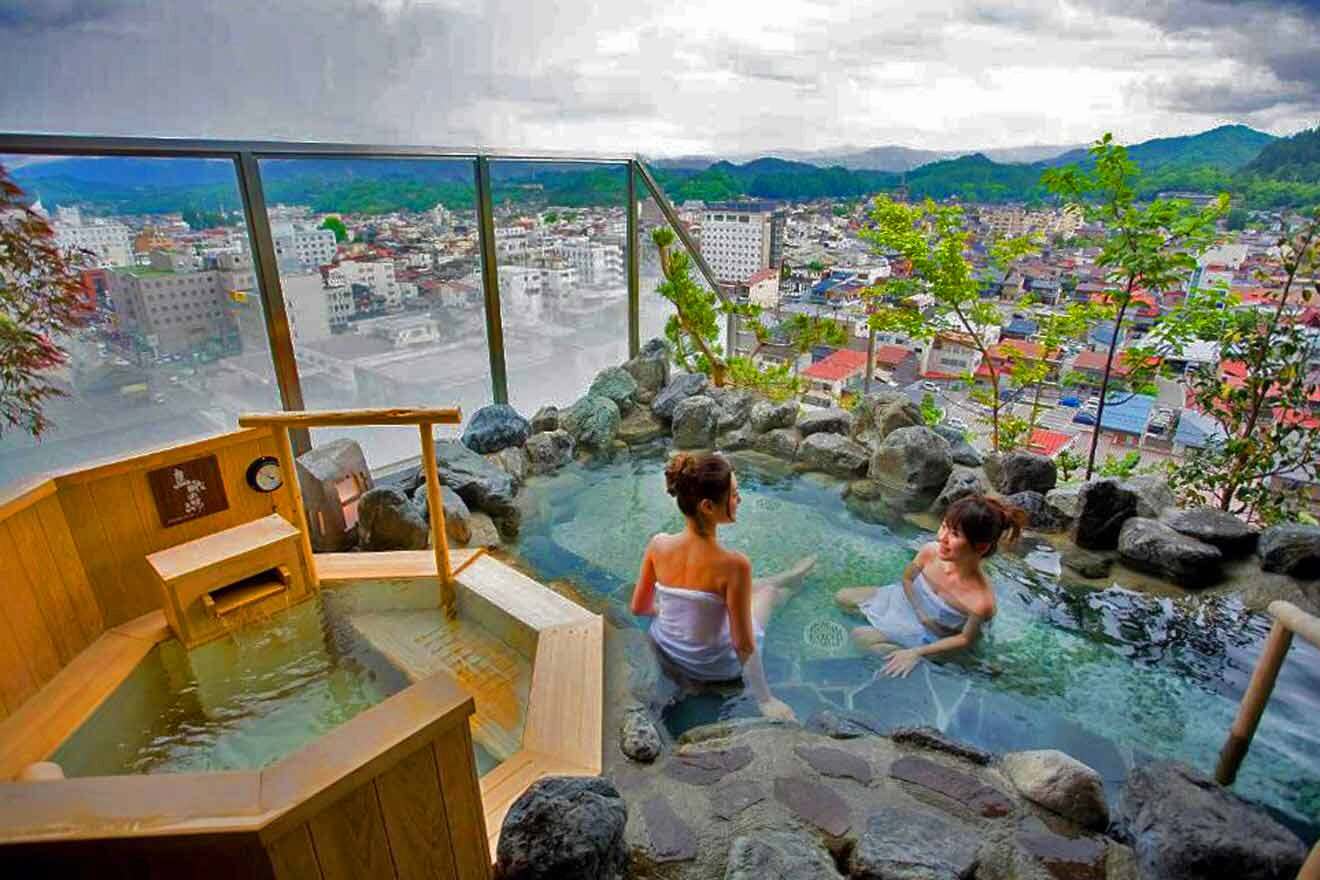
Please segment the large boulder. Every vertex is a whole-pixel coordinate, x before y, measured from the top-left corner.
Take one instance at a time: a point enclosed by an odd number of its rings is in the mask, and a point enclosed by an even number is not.
[[[753,835],[736,837],[730,849],[724,880],[841,880],[841,876],[829,853],[813,838],[801,832],[785,831],[759,831]]]
[[[750,426],[746,426],[718,434],[716,444],[721,451],[730,452],[750,449],[754,446],[757,436]]]
[[[971,877],[975,868],[979,834],[975,828],[943,812],[928,807],[917,809],[900,806],[883,806],[868,818],[866,826],[850,856],[849,875],[854,880],[951,880]]]
[[[513,479],[515,490],[520,489],[525,482],[528,474],[528,458],[523,446],[511,446],[494,453],[490,453],[485,456],[488,462],[506,473]]]
[[[931,506],[931,511],[937,516],[942,516],[953,503],[965,497],[984,494],[988,491],[981,476],[977,471],[963,467],[954,467],[943,488]]]
[[[666,421],[671,419],[675,408],[679,402],[689,397],[703,393],[708,388],[708,378],[702,373],[677,373],[670,378],[667,384],[656,395],[651,405],[652,412],[658,417]]]
[[[462,443],[476,453],[494,453],[511,446],[521,446],[531,433],[530,423],[508,404],[491,404],[478,409],[470,420],[462,436]]]
[[[1045,494],[1046,502],[1058,517],[1074,521],[1080,514],[1082,508],[1081,501],[1082,492],[1088,484],[1084,483],[1076,483],[1059,487]]]
[[[845,478],[857,478],[865,475],[869,463],[870,451],[864,446],[836,433],[815,433],[805,437],[797,450],[797,456],[808,468],[825,472],[832,475]]]
[[[358,501],[358,523],[360,547],[364,550],[375,551],[413,550],[426,549],[428,542],[429,532],[428,525],[403,491],[394,487],[375,487],[364,492]]]
[[[623,838],[628,814],[626,805],[612,782],[601,777],[546,777],[532,784],[511,806],[501,827],[494,872],[494,880],[556,880],[569,877],[582,880],[618,880],[624,876],[628,863],[628,850]]]
[[[1261,534],[1257,549],[1262,570],[1287,574],[1297,578],[1320,578],[1320,526],[1293,523],[1274,526],[1267,529]]]
[[[662,751],[662,741],[648,710],[642,706],[634,706],[626,712],[620,724],[619,739],[620,750],[630,759],[642,763],[652,763]]]
[[[631,446],[647,443],[668,433],[666,426],[647,407],[634,407],[627,415],[622,418],[616,435],[617,439]]]
[[[435,444],[437,466],[441,482],[454,490],[472,510],[488,513],[499,527],[502,534],[509,537],[517,536],[521,515],[515,503],[515,487],[512,477],[457,441],[440,441]]]
[[[1001,758],[1000,767],[1025,798],[1086,828],[1104,831],[1110,819],[1102,779],[1095,770],[1058,749],[1008,753]]]
[[[1113,561],[1112,554],[1091,551],[1076,547],[1072,547],[1063,551],[1060,556],[1061,565],[1083,577],[1094,579],[1103,578],[1109,575]]]
[[[733,390],[722,395],[718,400],[719,410],[717,429],[720,433],[738,430],[748,423],[750,416],[751,410],[757,399],[752,393],[740,390]]]
[[[586,395],[604,397],[613,401],[622,413],[627,413],[637,402],[638,384],[632,374],[622,367],[610,367],[598,373],[589,388]]]
[[[647,403],[652,401],[669,380],[670,351],[667,344],[663,339],[653,338],[644,345],[637,356],[624,363],[623,367],[633,378],[637,385],[637,398],[639,402]]]
[[[952,464],[947,441],[926,427],[903,427],[889,433],[874,450],[869,471],[870,478],[884,486],[891,502],[898,508],[909,511],[921,510],[929,506],[944,487],[952,471]]]
[[[1136,515],[1137,499],[1135,493],[1122,487],[1117,480],[1105,479],[1085,484],[1078,497],[1075,519],[1074,542],[1085,549],[1098,550],[1116,549],[1123,522]]]
[[[876,391],[864,396],[854,409],[851,430],[851,438],[874,448],[891,433],[899,428],[924,426],[924,421],[920,408],[905,395],[890,391]]]
[[[441,485],[440,489],[447,536],[455,542],[466,545],[471,536],[471,513],[465,502],[453,489],[446,485]],[[413,503],[425,523],[430,524],[429,500],[424,484],[414,492]]]
[[[984,466],[986,474],[993,486],[1003,495],[1011,495],[1024,491],[1033,491],[1044,495],[1055,488],[1057,481],[1057,468],[1054,461],[1047,456],[1026,452],[1011,452],[1004,454],[992,454],[985,457]]]
[[[618,431],[621,418],[618,406],[608,398],[588,395],[582,398],[560,414],[560,425],[572,438],[577,448],[593,452],[611,451]]]
[[[1121,528],[1118,543],[1119,556],[1129,566],[1167,578],[1184,587],[1199,588],[1211,585],[1222,577],[1222,554],[1217,548],[1176,531],[1158,520],[1141,517],[1133,517],[1126,520]]]
[[[537,410],[530,421],[530,426],[533,433],[537,433],[557,430],[559,426],[559,408],[552,405],[546,405]]]
[[[1296,876],[1306,852],[1302,841],[1268,815],[1187,766],[1171,762],[1158,762],[1131,770],[1117,805],[1117,821],[1136,853],[1143,876],[1167,880],[1203,880],[1207,878],[1233,878],[1237,880],[1290,880]]]
[[[763,400],[755,403],[752,407],[750,415],[750,421],[754,430],[759,433],[764,433],[772,430],[793,427],[797,419],[799,406],[795,401],[791,400],[778,403]]]
[[[567,431],[555,430],[532,435],[524,448],[527,455],[529,472],[534,475],[540,475],[551,473],[573,459],[574,441]]]
[[[818,433],[828,433],[844,435],[849,435],[852,423],[852,418],[849,412],[841,408],[833,408],[813,411],[800,416],[797,421],[796,426],[805,438]]]
[[[777,428],[765,433],[754,436],[753,445],[754,450],[785,460],[790,461],[795,460],[802,437],[794,428]]]
[[[1061,531],[1067,528],[1069,521],[1059,516],[1055,510],[1047,503],[1045,495],[1037,491],[1025,490],[1003,497],[1005,503],[1023,510],[1028,516],[1027,526],[1038,531],[1051,532]]]
[[[963,438],[951,443],[951,458],[957,464],[969,467],[978,467],[984,465],[984,457]]]
[[[1227,511],[1209,507],[1201,507],[1196,509],[1166,511],[1162,519],[1170,527],[1183,534],[1217,547],[1226,559],[1246,557],[1255,550],[1259,536],[1259,531]]]
[[[674,408],[672,418],[672,431],[674,446],[678,449],[713,449],[718,419],[718,406],[712,398],[702,395],[695,395],[680,401]]]
[[[1124,478],[1121,483],[1122,488],[1136,495],[1136,515],[1145,518],[1158,518],[1167,510],[1174,507],[1175,500],[1166,480],[1153,474]]]

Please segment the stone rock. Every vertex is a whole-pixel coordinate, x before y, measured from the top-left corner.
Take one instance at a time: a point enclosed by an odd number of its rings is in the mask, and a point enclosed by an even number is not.
[[[1063,566],[1070,569],[1083,577],[1095,579],[1106,577],[1111,570],[1113,558],[1108,555],[1074,547],[1066,550],[1061,554],[1060,561]]]
[[[898,727],[890,731],[888,735],[894,742],[949,754],[966,760],[980,766],[986,766],[994,759],[992,754],[975,746],[950,738],[935,728],[923,726],[916,727]]]
[[[845,487],[843,495],[845,506],[850,513],[863,521],[888,525],[893,525],[901,518],[906,508],[890,502],[890,490],[885,485],[874,479],[853,480]]]
[[[950,455],[954,463],[969,467],[978,467],[983,465],[984,459],[981,453],[964,440],[959,440],[952,443]]]
[[[506,473],[490,464],[485,458],[456,441],[440,441],[435,444],[437,465],[441,482],[449,486],[461,497],[471,510],[487,513],[499,528],[502,535],[516,538],[521,520],[521,513],[515,502],[515,490],[513,479]]]
[[[1045,493],[1046,501],[1059,517],[1074,520],[1079,516],[1082,508],[1081,503],[1081,495],[1087,484],[1079,483],[1056,488],[1049,492]]]
[[[1015,833],[990,835],[984,839],[977,853],[976,880],[1096,880],[1137,880],[1135,874],[1124,874],[1120,867],[1110,865],[1111,851],[1127,849],[1098,836],[1065,834],[1057,833],[1038,819],[1031,817]]]
[[[859,401],[853,412],[851,438],[874,448],[894,431],[901,428],[925,426],[920,408],[905,395],[890,391],[877,391],[866,395]]]
[[[622,413],[626,413],[637,404],[638,383],[630,372],[622,367],[609,367],[597,374],[587,392],[587,396],[595,396],[604,397],[613,401]]]
[[[801,440],[800,434],[793,428],[777,428],[766,433],[755,436],[753,442],[753,448],[760,452],[786,460],[791,461],[796,457]]]
[[[1087,483],[1080,493],[1075,521],[1074,542],[1085,549],[1096,550],[1108,550],[1117,548],[1119,535],[1125,521],[1136,515],[1137,497],[1132,491],[1123,488],[1117,480],[1106,479]]]
[[[944,422],[929,427],[936,433],[948,441],[951,446],[959,442],[965,441],[967,432],[952,427]]]
[[[1320,577],[1320,526],[1293,523],[1274,526],[1267,529],[1260,536],[1257,552],[1261,561],[1261,568],[1268,572],[1278,572],[1304,579]]]
[[[628,863],[628,851],[624,841],[627,807],[614,785],[603,777],[547,777],[532,784],[511,806],[501,828],[494,872],[494,880],[549,880],[569,877],[596,880],[615,880],[624,876]]]
[[[797,449],[797,457],[810,468],[843,478],[855,478],[864,476],[869,465],[870,451],[863,445],[850,440],[838,433],[819,432],[806,436]]]
[[[987,490],[979,473],[961,466],[953,469],[940,493],[936,498],[931,507],[932,512],[937,516],[942,516],[950,505],[962,498],[974,495],[984,494]]]
[[[621,419],[617,434],[617,439],[629,445],[638,445],[650,442],[668,433],[665,426],[648,408],[640,407],[634,407],[628,414]]]
[[[948,442],[926,427],[903,427],[890,432],[876,448],[871,460],[869,478],[884,486],[889,501],[899,508],[910,511],[920,510],[929,506],[944,487],[952,471]]]
[[[1013,804],[1006,795],[970,775],[924,758],[907,756],[899,759],[892,764],[889,771],[890,776],[939,793],[950,798],[984,817],[996,817],[1010,814]]]
[[[861,714],[853,714],[841,710],[823,709],[816,712],[809,717],[804,726],[807,730],[823,734],[834,739],[853,739],[865,736],[880,735],[884,732],[883,726]]]
[[[744,427],[717,435],[716,445],[719,450],[730,452],[751,449],[754,445],[756,436],[749,426]]]
[[[971,877],[977,861],[978,835],[973,828],[929,810],[919,810],[898,806],[885,806],[868,817],[866,827],[850,857],[849,876],[854,880],[960,880]]]
[[[718,419],[718,406],[712,398],[702,395],[694,395],[678,402],[673,411],[672,418],[673,443],[676,449],[713,449]]]
[[[675,408],[681,400],[703,393],[708,385],[708,378],[702,373],[676,373],[656,396],[651,405],[652,412],[659,418],[666,421],[671,420]]]
[[[1243,522],[1240,518],[1226,511],[1209,507],[1194,508],[1196,509],[1166,511],[1162,518],[1163,522],[1178,532],[1218,548],[1226,559],[1240,558],[1250,555],[1256,548],[1259,537],[1259,531]]]
[[[849,435],[852,423],[852,416],[848,411],[841,408],[833,408],[806,413],[798,418],[796,425],[805,438],[818,433],[827,433]]]
[[[491,404],[478,409],[470,420],[462,436],[462,443],[474,452],[485,454],[497,452],[511,446],[522,446],[531,434],[531,425],[509,404]]]
[[[376,486],[361,495],[358,506],[358,521],[360,546],[363,550],[378,551],[425,549],[428,545],[429,529],[426,522],[404,492],[397,488]]]
[[[1086,828],[1102,831],[1108,826],[1109,812],[1100,775],[1087,765],[1059,750],[1036,750],[1008,753],[1001,758],[1000,767],[1023,797]]]
[[[559,408],[552,405],[546,405],[537,410],[530,422],[532,434],[559,430]]]
[[[663,746],[659,734],[646,709],[642,707],[633,707],[625,713],[620,729],[619,740],[620,750],[630,759],[644,763],[650,763],[658,757]]]
[[[1137,500],[1136,515],[1145,518],[1159,518],[1163,512],[1175,506],[1175,499],[1165,480],[1155,475],[1132,476],[1124,479],[1120,483],[1122,488],[1134,494]]]
[[[486,454],[486,460],[496,467],[508,474],[513,479],[515,491],[525,483],[529,467],[529,460],[523,446],[511,446],[494,453]]]
[[[1222,577],[1222,554],[1217,548],[1180,533],[1160,521],[1143,517],[1132,517],[1125,521],[1120,531],[1118,546],[1120,557],[1129,566],[1167,578],[1184,587],[1201,588],[1212,584]]]
[[[729,853],[725,880],[840,880],[840,876],[830,855],[814,839],[801,833],[778,831],[761,831],[752,836],[740,836],[735,839]]]
[[[730,773],[735,772],[750,763],[754,756],[751,749],[745,746],[736,746],[725,749],[709,749],[681,752],[674,757],[664,768],[665,774],[674,779],[694,785],[711,785]]]
[[[799,407],[796,401],[790,400],[778,403],[762,400],[756,402],[751,408],[750,421],[754,430],[759,433],[763,433],[773,430],[793,427],[797,419]]]
[[[535,434],[530,438],[524,448],[527,455],[529,472],[534,475],[541,475],[551,473],[573,459],[574,443],[572,437],[564,430],[556,430]]]
[[[1132,770],[1120,795],[1116,819],[1136,853],[1142,876],[1173,880],[1209,878],[1233,878],[1237,880],[1283,880],[1296,876],[1306,854],[1302,841],[1268,815],[1185,765],[1169,762],[1158,762]]]
[[[698,840],[696,834],[677,814],[663,795],[654,795],[641,804],[641,813],[646,825],[649,844],[647,855],[652,862],[659,863],[693,860],[698,854]]]
[[[500,546],[500,532],[489,515],[481,512],[473,512],[469,518],[470,536],[465,545],[470,548],[477,548],[481,547],[494,548]]]
[[[986,474],[992,485],[1003,495],[1011,495],[1024,491],[1034,491],[1044,495],[1055,488],[1057,481],[1057,468],[1053,460],[1047,456],[1026,452],[1011,452],[1004,454],[991,454],[985,457],[984,466]]]
[[[1051,532],[1065,530],[1069,521],[1059,517],[1047,502],[1045,496],[1038,491],[1025,490],[1005,497],[1003,502],[1021,509],[1027,514],[1029,527],[1039,531]]]
[[[637,385],[637,398],[639,402],[648,402],[653,400],[669,381],[670,352],[667,344],[663,339],[653,338],[643,345],[637,357],[631,359],[623,364],[623,368],[632,376]]]
[[[720,433],[736,430],[746,425],[750,417],[751,410],[756,400],[755,396],[746,391],[734,390],[723,395],[719,401],[719,411],[717,429]]]
[[[736,781],[717,788],[711,797],[711,811],[713,815],[726,820],[731,820],[749,807],[765,800],[767,795],[758,783],[751,781]]]
[[[577,449],[583,449],[593,452],[608,452],[612,447],[617,434],[621,418],[618,406],[608,398],[590,395],[580,399],[560,414],[560,425],[572,438]]]
[[[448,486],[441,485],[440,490],[445,519],[445,527],[448,538],[455,542],[466,545],[471,536],[471,512],[462,498]],[[430,521],[428,497],[424,485],[414,493],[413,503],[424,522],[429,526]]]
[[[832,837],[842,837],[852,826],[850,811],[846,802],[828,786],[804,777],[779,777],[774,780],[773,788],[775,799],[787,807],[800,819],[820,829]]]
[[[871,767],[865,759],[844,750],[827,746],[813,746],[799,745],[794,748],[795,754],[821,775],[834,778],[851,779],[863,785],[869,785],[873,777]]]

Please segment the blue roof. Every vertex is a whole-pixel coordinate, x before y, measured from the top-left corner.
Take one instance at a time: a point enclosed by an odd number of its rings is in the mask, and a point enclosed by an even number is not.
[[[1174,443],[1194,448],[1204,448],[1212,438],[1223,437],[1223,430],[1213,418],[1195,410],[1185,409],[1180,414],[1178,424],[1173,437]]]
[[[1016,334],[1026,336],[1034,335],[1038,328],[1036,322],[1020,318],[1013,318],[1004,329],[1004,334]]]
[[[1110,393],[1106,399],[1101,426],[1102,430],[1110,430],[1137,436],[1143,435],[1156,400],[1155,396],[1145,395],[1134,395],[1127,392]]]
[[[827,291],[839,283],[839,280],[831,277],[821,280],[812,286],[812,293],[816,295],[822,295]]]
[[[1115,331],[1115,323],[1111,321],[1103,321],[1096,324],[1089,334],[1089,339],[1094,342],[1101,343],[1105,345],[1111,344],[1110,343]],[[1119,334],[1119,341],[1121,342],[1125,334],[1121,332]]]

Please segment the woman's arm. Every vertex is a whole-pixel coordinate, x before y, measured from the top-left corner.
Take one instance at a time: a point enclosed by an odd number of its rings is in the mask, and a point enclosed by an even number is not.
[[[766,680],[760,652],[756,648],[751,609],[752,579],[750,562],[740,555],[735,561],[725,598],[730,620],[730,633],[732,642],[743,668],[743,677],[745,684],[756,700],[761,711],[765,716],[787,720],[795,720],[791,708],[773,696]]]
[[[940,630],[935,625],[922,611],[921,604],[916,599],[914,593],[914,579],[937,554],[936,545],[933,541],[922,546],[918,553],[903,571],[902,582],[904,593],[909,605],[921,624],[929,631],[938,634]]]
[[[644,554],[631,602],[631,612],[637,616],[654,616],[656,612],[654,603],[656,578],[653,557],[654,537],[648,544]]]
[[[979,639],[983,619],[975,614],[970,614],[961,632],[918,647],[898,650],[890,654],[882,670],[883,674],[892,677],[905,677],[909,674],[921,657],[968,648]]]

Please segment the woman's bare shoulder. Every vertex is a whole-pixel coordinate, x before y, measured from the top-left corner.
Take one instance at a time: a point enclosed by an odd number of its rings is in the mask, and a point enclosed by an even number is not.
[[[968,598],[968,610],[983,620],[988,620],[994,616],[997,610],[997,606],[994,591],[987,578],[983,576],[977,579],[976,587]]]

